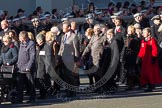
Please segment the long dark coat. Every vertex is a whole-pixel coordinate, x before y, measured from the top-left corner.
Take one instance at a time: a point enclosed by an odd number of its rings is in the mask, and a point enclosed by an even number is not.
[[[120,56],[122,62],[124,62],[124,67],[127,71],[129,74],[135,74],[136,71],[137,73],[136,66],[137,68],[136,61],[137,55],[139,50],[140,42],[139,42],[137,37],[134,35],[130,35],[126,37],[125,40],[125,44],[122,51],[121,56],[121,58]]]
[[[117,43],[117,42],[114,38],[110,41],[112,42],[108,42],[107,40],[107,44],[105,48],[104,49],[102,59],[102,65],[101,70],[103,78],[105,76],[107,77],[105,78],[109,78],[106,80],[108,80],[103,87],[105,88],[103,89],[111,89],[112,86],[115,86],[115,81],[116,83],[115,79],[117,72],[116,72],[118,67],[117,67],[119,59],[119,51]],[[109,70],[108,72],[109,68],[114,68],[116,69],[112,69],[109,73]],[[107,75],[112,75],[110,76],[106,76]],[[116,71],[113,71],[114,70]]]
[[[43,45],[39,46],[39,48],[37,50],[37,78],[43,79],[45,74],[50,74],[48,75],[52,78],[54,78],[54,60],[53,49],[52,44],[44,43]]]

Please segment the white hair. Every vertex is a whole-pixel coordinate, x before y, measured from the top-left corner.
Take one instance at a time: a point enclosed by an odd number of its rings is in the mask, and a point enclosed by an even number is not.
[[[158,29],[158,32],[162,32],[162,24],[161,24]]]
[[[59,27],[53,26],[50,31],[53,33],[57,33],[60,32],[58,28]]]

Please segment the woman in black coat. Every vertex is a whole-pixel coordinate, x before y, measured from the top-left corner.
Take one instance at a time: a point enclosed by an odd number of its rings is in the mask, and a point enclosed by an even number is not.
[[[103,64],[102,65],[101,70],[100,70],[102,73],[103,77],[106,77],[107,78],[107,82],[102,86],[104,91],[110,93],[114,93],[117,88],[116,81],[116,79],[115,79],[117,75],[117,67],[119,60],[119,51],[117,41],[115,38],[114,32],[113,29],[108,29],[110,30],[107,30],[106,36],[105,47],[103,53],[102,59],[101,59]]]
[[[52,37],[50,32],[48,32],[47,31],[46,36],[42,35],[37,35],[36,40],[38,45],[37,48],[37,72],[38,86],[39,84],[38,88],[40,89],[40,97],[38,98],[42,99],[46,98],[47,94],[47,90],[49,87],[53,87],[51,85],[51,80],[55,81],[54,80],[55,74],[54,65],[55,61],[54,58],[53,47],[53,43],[51,39],[51,37]]]
[[[135,82],[138,78],[137,79],[138,75],[138,71],[139,71],[137,66],[136,64],[136,60],[140,45],[140,42],[135,33],[135,29],[133,25],[129,25],[131,26],[128,26],[127,31],[127,35],[125,39],[124,40],[124,44],[125,44],[121,54],[121,60],[120,58],[121,62],[125,65],[123,65],[125,70],[126,70],[126,76],[128,88],[125,90],[132,90],[135,85]]]
[[[159,49],[159,53],[158,57],[159,65],[161,72],[162,75],[162,24],[161,24],[158,30],[159,34],[158,39],[157,43],[158,42]]]

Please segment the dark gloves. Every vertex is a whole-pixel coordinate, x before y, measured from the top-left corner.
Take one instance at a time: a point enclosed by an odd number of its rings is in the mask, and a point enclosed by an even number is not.
[[[62,62],[62,57],[58,55],[56,61],[56,65],[58,65],[62,64],[63,60]]]
[[[85,61],[85,56],[81,56],[80,61],[83,62]]]
[[[136,59],[136,64],[139,64],[141,60],[140,56],[139,58],[138,56]]]
[[[152,62],[151,60],[152,64],[155,64],[156,61],[156,57],[152,57]]]

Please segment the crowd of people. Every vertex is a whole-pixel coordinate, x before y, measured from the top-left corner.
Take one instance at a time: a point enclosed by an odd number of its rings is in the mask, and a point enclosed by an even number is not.
[[[114,73],[112,70],[112,76],[105,84],[91,92],[103,93],[104,92],[110,92],[114,93],[118,89],[119,84],[123,83],[127,85],[126,91],[128,90],[132,90],[136,87],[143,89],[144,86],[144,92],[152,92],[155,88],[157,84],[161,84],[162,80],[161,72],[162,66],[162,22],[162,7],[155,7],[151,4],[147,6],[143,0],[140,5],[131,4],[128,2],[115,4],[111,3],[108,4],[108,9],[101,12],[96,10],[94,4],[91,2],[86,10],[80,9],[76,5],[72,6],[72,11],[70,14],[63,16],[58,14],[56,9],[52,9],[52,16],[49,11],[43,14],[43,10],[41,7],[37,7],[35,11],[28,17],[24,16],[24,10],[19,8],[17,15],[13,18],[8,16],[7,12],[1,12],[1,28],[0,37],[1,41],[0,46],[0,65],[14,65],[18,68],[15,69],[16,77],[16,82],[15,86],[17,91],[17,98],[16,103],[23,103],[23,94],[24,90],[27,91],[30,97],[28,102],[35,102],[36,98],[41,99],[46,99],[49,93],[47,89],[51,88],[50,94],[54,95],[59,93],[61,87],[55,80],[56,74],[65,82],[76,87],[79,87],[80,83],[78,68],[85,70],[88,70],[95,66],[94,72],[86,73],[89,79],[89,85],[95,85],[106,73],[108,69],[113,65],[117,65]],[[65,97],[72,97],[77,95],[77,91],[72,91],[67,89]],[[75,20],[72,20],[71,17],[76,18],[81,17],[85,18],[86,22],[79,23]],[[127,16],[132,16],[132,21],[127,21],[124,17]],[[39,98],[36,94],[36,88],[40,91]],[[117,55],[115,59],[116,61],[113,60],[114,55]],[[60,18],[64,18],[61,21]]]

